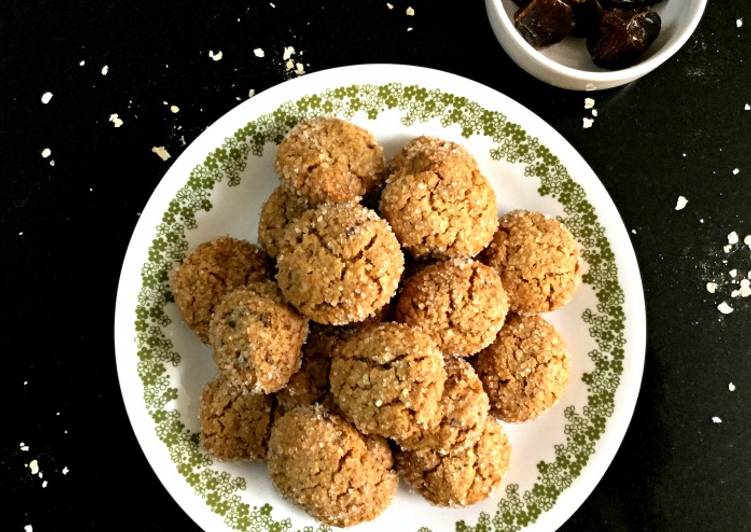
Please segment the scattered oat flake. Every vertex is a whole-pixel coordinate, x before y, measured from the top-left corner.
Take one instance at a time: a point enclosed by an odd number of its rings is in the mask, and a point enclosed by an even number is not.
[[[50,91],[46,92],[41,96],[41,102],[44,104],[48,104],[52,98],[54,96],[53,95]]]
[[[122,126],[124,122],[123,121],[119,116],[117,113],[114,113],[109,116],[109,121],[112,122],[115,128],[118,128]]]
[[[67,475],[69,471],[69,468],[66,466],[64,466],[61,472],[63,475]]]
[[[588,97],[584,99],[584,108],[587,109],[593,109],[596,103],[594,99],[589,97]]]
[[[32,475],[35,475],[39,473],[39,468],[38,461],[35,459],[28,464],[28,466]]]
[[[223,53],[220,49],[216,54],[213,50],[209,50],[208,54],[211,59],[215,61],[217,61],[221,60],[223,56]]]
[[[24,232],[23,231],[19,231],[18,234],[18,236],[23,236]]]
[[[85,64],[85,60],[81,60],[79,63],[79,66],[84,66]]]
[[[273,8],[275,8],[276,7],[274,3],[270,2],[269,1],[269,5]]]
[[[33,526],[29,524],[28,524],[24,526],[24,532],[33,532]]]
[[[738,175],[740,173],[740,169],[739,168],[735,168],[732,170],[732,174],[734,175]]]
[[[51,167],[52,165],[53,167],[55,166],[55,162],[54,159],[51,159],[49,163]]]
[[[725,315],[732,313],[734,309],[730,306],[724,301],[718,305],[717,308],[720,312],[721,313]]]
[[[598,117],[598,110],[596,109],[592,109],[592,116],[594,117]]]
[[[42,483],[41,487],[44,488],[46,488],[48,484],[48,481],[44,480]]]
[[[675,210],[678,211],[684,209],[688,202],[687,198],[683,196],[679,196],[676,203]]]
[[[52,152],[51,151],[49,148],[44,148],[41,153],[42,158],[46,158],[50,157]]]
[[[721,418],[717,416],[713,416],[712,418],[712,422],[716,424],[718,424],[722,423],[722,419]]]
[[[725,253],[730,253],[730,250],[731,252],[733,246],[730,244],[728,244],[723,246],[723,249]]]
[[[749,246],[751,249],[751,234],[745,236],[743,241],[745,245]]]
[[[743,18],[737,18],[736,21],[736,26],[737,28],[741,28],[743,25]]]
[[[409,32],[413,31],[413,28],[411,27],[407,27],[406,31]]]
[[[386,5],[389,10],[393,10],[394,7],[393,4],[387,2]]]
[[[19,446],[20,450],[25,452],[29,451],[29,446],[24,443],[25,442],[20,442]]]
[[[250,89],[248,93],[248,98],[252,98],[255,94],[255,90],[254,89]]]
[[[744,110],[747,111],[751,111],[751,104],[747,103],[746,103],[744,107]]]
[[[709,293],[714,294],[718,288],[718,284],[714,282],[710,282],[706,283],[706,289]]]
[[[155,146],[151,148],[151,152],[156,154],[158,156],[164,161],[166,161],[171,158],[171,156],[164,146]]]
[[[733,269],[729,271],[729,275],[733,278],[737,277],[737,269]]]
[[[736,387],[733,382],[729,382],[728,384],[728,388],[730,392],[732,392],[736,390]]]
[[[177,113],[181,110],[180,109],[177,105],[171,105],[170,107],[170,111],[173,113]]]
[[[297,62],[295,65],[295,74],[299,76],[305,74],[304,66],[302,62]]]
[[[104,65],[101,70],[101,74],[104,76],[108,75],[109,69],[108,65]]]
[[[739,290],[732,290],[730,296],[731,298],[735,298],[739,297],[740,293]]]
[[[738,290],[740,297],[745,298],[751,297],[751,286],[747,285],[743,285],[743,281],[741,284],[741,288]]]
[[[406,15],[409,16],[414,16],[415,14],[415,10],[410,5],[406,10]]]
[[[287,60],[293,55],[295,54],[295,48],[291,46],[287,46],[286,48],[285,46],[283,53],[283,57],[282,59],[286,61]]]
[[[733,231],[727,235],[727,239],[729,244],[733,245],[738,243],[739,239],[739,237],[736,231]]]
[[[631,229],[631,233],[633,234],[637,234],[637,230],[635,229]]]
[[[265,53],[263,49],[261,48],[257,48],[253,50],[254,55],[257,57],[261,58],[265,57]]]
[[[585,117],[581,120],[583,120],[583,128],[586,129],[591,128],[593,125],[594,124],[594,120],[590,118],[586,117]]]
[[[293,69],[295,66],[295,61],[292,59],[287,59],[285,65],[286,70],[288,71],[293,70]]]

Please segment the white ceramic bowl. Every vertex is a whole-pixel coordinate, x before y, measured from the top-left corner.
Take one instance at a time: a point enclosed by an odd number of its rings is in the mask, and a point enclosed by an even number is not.
[[[665,0],[654,7],[662,19],[662,29],[659,36],[638,64],[621,70],[609,71],[595,66],[586,48],[586,39],[567,38],[562,42],[542,50],[537,50],[525,40],[514,26],[513,17],[518,7],[512,0],[486,0],[486,7],[491,25],[497,38],[504,49],[514,62],[530,74],[545,82],[561,88],[588,91],[607,89],[627,84],[649,73],[675,54],[686,42],[697,27],[706,6],[707,0]]]

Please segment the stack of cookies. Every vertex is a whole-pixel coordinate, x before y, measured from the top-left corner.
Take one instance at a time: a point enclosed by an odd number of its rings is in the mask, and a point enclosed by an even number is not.
[[[514,210],[498,220],[495,193],[472,156],[457,143],[422,136],[411,141],[388,164],[373,134],[337,118],[317,118],[297,124],[278,147],[276,169],[282,183],[263,205],[258,233],[260,246],[225,236],[197,246],[175,269],[171,281],[174,299],[187,325],[212,349],[219,375],[205,387],[201,400],[201,442],[208,454],[223,460],[266,460],[272,480],[281,493],[321,521],[334,526],[348,526],[377,517],[389,504],[397,491],[397,473],[430,502],[444,506],[464,506],[486,499],[501,482],[509,463],[510,445],[499,422],[528,422],[549,409],[565,391],[571,359],[558,333],[540,314],[560,308],[571,298],[582,276],[578,249],[570,232],[555,220],[538,213]]]

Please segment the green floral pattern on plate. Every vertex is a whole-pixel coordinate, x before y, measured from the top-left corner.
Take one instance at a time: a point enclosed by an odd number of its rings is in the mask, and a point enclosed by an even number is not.
[[[387,109],[400,111],[405,126],[438,118],[444,127],[459,127],[464,138],[479,134],[493,140],[492,159],[524,164],[524,175],[540,179],[539,194],[556,199],[564,209],[563,220],[581,245],[589,270],[583,279],[597,293],[597,308],[586,310],[582,317],[598,347],[589,353],[595,369],[581,377],[588,390],[587,404],[578,412],[573,405],[565,408],[565,441],[555,445],[555,460],[537,463],[538,477],[531,489],[521,492],[518,485],[509,485],[494,515],[480,513],[477,523],[456,522],[457,532],[516,531],[531,523],[552,507],[561,492],[573,483],[588,461],[614,409],[614,396],[622,375],[625,342],[624,327],[623,292],[619,284],[615,257],[596,214],[585,193],[551,151],[502,114],[484,108],[466,98],[418,86],[393,83],[384,85],[352,85],[333,89],[286,103],[240,128],[191,172],[188,181],[170,202],[148,250],[148,259],[141,269],[142,286],[138,298],[135,325],[137,333],[138,374],[143,384],[145,405],[156,426],[157,436],[167,447],[179,473],[214,512],[222,516],[226,524],[235,530],[280,532],[294,529],[289,519],[274,521],[270,505],[252,506],[242,501],[238,492],[246,489],[245,479],[212,469],[212,460],[201,451],[197,434],[189,432],[172,405],[178,393],[170,384],[166,366],[180,364],[180,357],[163,330],[170,322],[164,308],[171,300],[168,277],[175,263],[181,260],[188,248],[186,232],[197,227],[196,213],[211,210],[210,193],[217,184],[237,185],[249,155],[260,156],[266,143],[279,143],[288,130],[301,120],[320,115],[335,115],[347,118],[362,112],[371,120]],[[304,528],[306,532],[329,530],[324,525]]]

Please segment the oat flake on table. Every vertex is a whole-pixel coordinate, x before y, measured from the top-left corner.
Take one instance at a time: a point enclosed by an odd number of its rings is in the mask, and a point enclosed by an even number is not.
[[[210,58],[214,61],[218,61],[222,59],[223,57],[223,53],[220,49],[216,54],[213,50],[209,50],[208,54]]]
[[[52,98],[53,96],[53,94],[51,92],[47,91],[41,97],[41,102],[44,104],[48,104]]]
[[[108,65],[104,65],[101,70],[101,74],[104,76],[108,75],[109,69]]]
[[[683,196],[679,196],[676,203],[675,210],[678,211],[684,209],[688,202],[687,198]]]
[[[728,303],[724,301],[718,305],[717,308],[722,314],[727,315],[733,312],[734,310],[731,306],[727,304]]]
[[[716,424],[718,424],[722,423],[722,419],[721,418],[717,416],[713,416],[712,418],[712,422]]]
[[[115,128],[118,128],[122,126],[124,122],[123,121],[119,116],[117,113],[112,113],[109,117],[109,121],[112,122]]]
[[[253,50],[254,55],[257,57],[261,58],[265,57],[265,53],[263,49],[261,48],[257,48]]]
[[[731,392],[735,391],[736,387],[733,382],[729,382],[728,384],[728,388],[730,392]]]
[[[164,146],[155,146],[151,148],[151,152],[155,154],[160,157],[162,161],[166,161],[171,158],[171,156]]]
[[[588,129],[592,127],[594,123],[594,119],[586,117],[582,118],[583,123],[582,127],[585,129]]]

